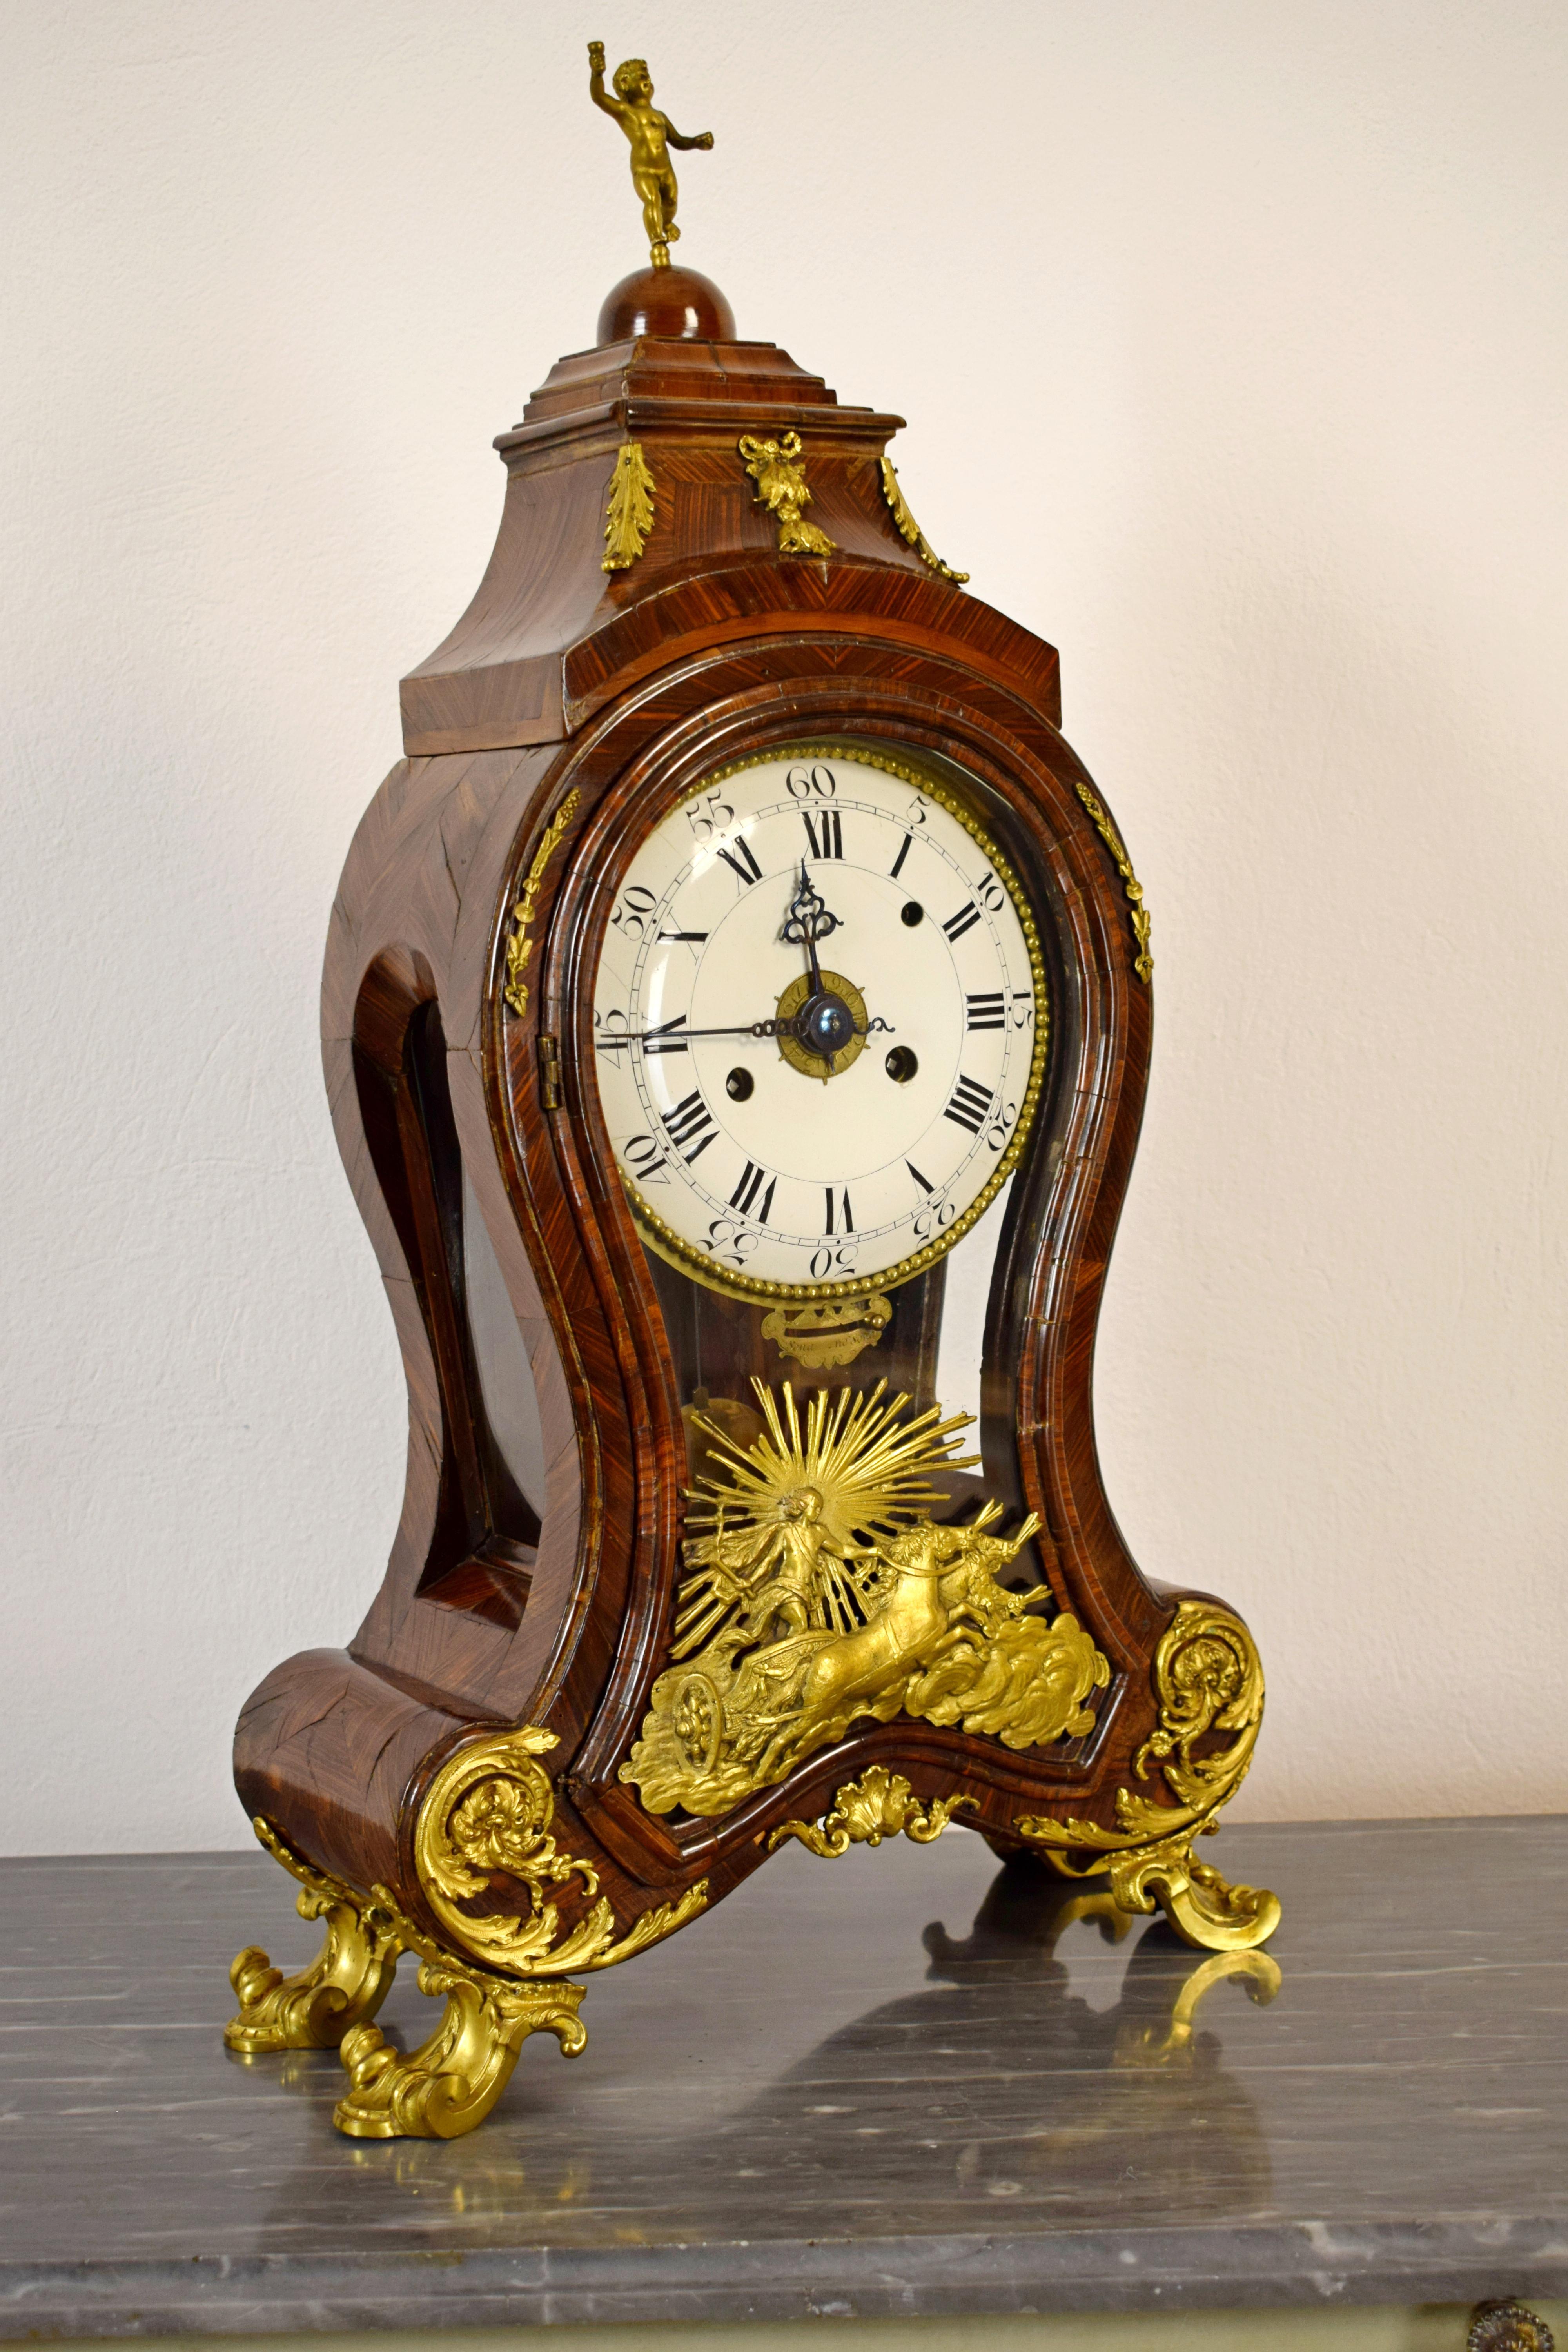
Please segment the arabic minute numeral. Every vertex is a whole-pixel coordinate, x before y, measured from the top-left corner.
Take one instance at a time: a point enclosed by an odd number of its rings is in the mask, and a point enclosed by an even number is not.
[[[611,917],[612,924],[628,939],[640,940],[646,931],[649,918],[658,903],[655,892],[641,885],[632,884],[627,886]]]
[[[714,1139],[719,1130],[699,1091],[695,1088],[669,1110],[660,1114],[660,1119],[669,1139],[689,1167]],[[689,1151],[685,1148],[689,1142],[692,1147]]]
[[[804,800],[815,795],[820,798],[831,798],[837,792],[837,778],[833,771],[823,763],[815,763],[808,769],[802,765],[792,766],[786,772],[785,781],[786,789],[795,800]]]
[[[732,821],[735,814],[734,808],[717,789],[709,789],[686,805],[685,814],[693,834],[700,839],[710,838],[721,826]]]
[[[714,1256],[725,1259],[739,1268],[760,1244],[761,1235],[728,1218],[710,1221],[703,1245]]]
[[[667,1185],[671,1181],[668,1162],[655,1139],[646,1133],[630,1137],[622,1149],[622,1159],[641,1185],[658,1183]]]
[[[951,942],[955,943],[980,920],[980,908],[972,902],[967,902],[942,924],[942,929]]]
[[[943,1115],[976,1136],[990,1111],[994,1098],[994,1091],[966,1076],[961,1076]]]
[[[853,1234],[855,1231],[852,1215],[849,1190],[846,1187],[837,1191],[832,1187],[825,1187],[825,1234],[831,1237],[837,1233],[842,1235]]]
[[[739,835],[731,845],[720,847],[718,856],[731,870],[743,886],[750,887],[761,878],[761,870],[748,840]]]
[[[1005,1017],[1004,992],[968,992],[966,1027],[968,1031],[1000,1030],[1005,1026]]]
[[[837,808],[827,808],[816,813],[808,809],[801,811],[810,847],[810,856],[816,859],[842,859],[844,856],[841,816]]]
[[[950,1197],[944,1195],[926,1202],[914,1218],[912,1229],[916,1238],[922,1244],[930,1240],[934,1233],[940,1233],[953,1222],[958,1213],[957,1203]]]
[[[777,1178],[760,1166],[748,1160],[741,1179],[731,1197],[730,1205],[760,1224],[766,1224],[770,1216]],[[765,1179],[766,1192],[762,1190]]]
[[[1008,1102],[1004,1105],[987,1129],[986,1141],[993,1152],[1001,1152],[1010,1131],[1016,1122],[1017,1108],[1016,1103]]]
[[[808,1270],[812,1280],[824,1280],[835,1276],[852,1276],[856,1273],[855,1247],[851,1244],[825,1240],[814,1253]]]
[[[976,895],[982,905],[993,913],[998,911],[1004,904],[1005,894],[1002,885],[992,869],[988,869],[976,888]]]
[[[1019,1030],[1032,1025],[1035,1016],[1033,991],[1013,991],[1012,997],[1013,1009],[1012,1017],[1012,1025]]]

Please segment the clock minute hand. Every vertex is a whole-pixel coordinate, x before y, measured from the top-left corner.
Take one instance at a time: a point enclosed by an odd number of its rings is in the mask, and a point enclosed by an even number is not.
[[[794,1034],[796,1021],[773,1018],[748,1024],[736,1024],[690,1030],[673,1023],[641,1032],[627,1032],[599,1039],[599,1050],[613,1050],[635,1044],[651,1044],[664,1051],[681,1050],[689,1040],[733,1035],[764,1038]]]
[[[799,1035],[804,1010],[790,1018],[772,1018],[752,1024],[689,1030],[673,1023],[641,1032],[622,1033],[598,1040],[599,1050],[610,1051],[638,1043],[652,1046],[655,1051],[681,1051],[689,1041],[721,1036],[746,1036],[763,1039]],[[868,1021],[863,1029],[857,1026],[853,1034],[865,1036],[876,1032],[892,1033],[892,1025],[879,1016]]]

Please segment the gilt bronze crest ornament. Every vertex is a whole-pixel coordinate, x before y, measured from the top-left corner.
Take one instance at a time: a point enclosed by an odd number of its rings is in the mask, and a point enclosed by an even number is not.
[[[1263,1675],[1247,1626],[1225,1603],[1147,1580],[1126,1549],[1100,1477],[1089,1380],[1101,1291],[1138,1133],[1152,1033],[1149,915],[1121,826],[1064,740],[1056,651],[968,591],[918,529],[887,451],[900,418],[847,404],[772,342],[744,340],[720,289],[672,259],[680,147],[640,58],[605,76],[595,45],[589,93],[626,134],[652,259],[610,291],[594,347],[561,360],[500,447],[508,483],[496,552],[468,613],[401,685],[405,751],[351,845],[331,923],[321,999],[326,1087],[346,1168],[379,1259],[407,1374],[409,1437],[404,1510],[380,1588],[349,1643],[286,1658],[249,1697],[235,1735],[239,1799],[324,1937],[319,1958],[289,1978],[252,1945],[233,1964],[237,2053],[338,2047],[347,2081],[334,2120],[351,2137],[458,2136],[489,2114],[531,2034],[582,2053],[585,1981],[679,1931],[787,1847],[820,1856],[968,1831],[1029,1870],[1093,1882],[1078,1901],[1121,1923],[1155,1907],[1205,1949],[1249,1955],[1279,1919],[1273,1895],[1229,1885],[1193,1851],[1248,1769],[1263,1714]],[[419,2048],[393,2048],[376,2020],[402,1955],[441,2012]]]

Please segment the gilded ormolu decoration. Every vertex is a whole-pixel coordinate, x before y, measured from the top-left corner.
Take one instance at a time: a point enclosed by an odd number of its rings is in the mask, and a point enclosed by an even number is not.
[[[586,2044],[586,2033],[576,2013],[584,1989],[556,1980],[523,1985],[487,1976],[481,1969],[426,1960],[419,1969],[418,1986],[428,1997],[445,1997],[446,2008],[434,2033],[415,2052],[405,2054],[386,2042],[379,2026],[366,2023],[344,2036],[341,2052],[351,2086],[333,2109],[333,2123],[350,2137],[457,2137],[475,2128],[490,2113],[510,2076],[524,2041],[535,2031],[554,2032],[564,2056],[576,2056]]]
[[[923,562],[944,579],[955,584],[966,584],[971,575],[950,566],[936,554],[910,512],[898,480],[897,470],[885,455],[880,461],[880,478],[882,490],[895,524],[903,539],[915,549]]]
[[[632,184],[642,207],[651,261],[656,268],[670,267],[668,246],[680,236],[675,219],[679,190],[668,150],[711,150],[713,134],[679,135],[667,115],[652,104],[654,87],[645,59],[626,59],[615,71],[609,95],[604,87],[605,52],[602,42],[589,42],[590,96],[595,104],[616,120],[629,142]]]
[[[628,441],[618,449],[610,486],[604,534],[606,547],[601,568],[607,572],[628,569],[642,553],[655,520],[654,497],[657,487],[639,444]]]
[[[224,2030],[228,2047],[244,2054],[336,2046],[347,2032],[374,2017],[392,1984],[403,1944],[391,1912],[306,1862],[268,1822],[258,1817],[252,1824],[259,1843],[302,1886],[296,1906],[302,1919],[324,1918],[326,1928],[321,1952],[305,1969],[287,1979],[259,1947],[245,1948],[231,1965],[230,1980],[239,2001],[239,2011]]]
[[[1151,918],[1143,900],[1143,893],[1118,830],[1100,799],[1085,782],[1075,778],[1075,791],[1113,856],[1123,883],[1124,894],[1129,903],[1131,926],[1138,950],[1133,967],[1136,976],[1146,983],[1151,980],[1154,965],[1150,949]]]
[[[813,498],[805,477],[800,434],[788,429],[775,440],[743,435],[737,445],[747,472],[757,484],[754,502],[766,507],[778,522],[778,552],[783,555],[826,556],[837,551],[836,543],[818,527],[804,519],[804,510]]]
[[[507,940],[503,995],[509,1008],[521,1018],[527,1013],[529,989],[524,977],[532,954],[533,941],[528,936],[535,901],[549,862],[581,798],[579,790],[575,786],[568,792],[542,835],[531,864],[521,896],[510,909],[514,929]]]
[[[1048,1857],[1065,1875],[1080,1876],[1110,1871],[1113,1896],[1125,1909],[1149,1912],[1160,1901],[1178,1931],[1202,1948],[1240,1949],[1262,1943],[1278,1927],[1281,1906],[1268,1891],[1229,1885],[1216,1871],[1191,1855],[1193,1835],[1215,1826],[1212,1817],[1235,1792],[1248,1769],[1263,1712],[1264,1681],[1256,1649],[1242,1621],[1215,1602],[1184,1601],[1156,1649],[1152,1675],[1160,1721],[1133,1760],[1141,1780],[1155,1760],[1178,1803],[1170,1807],[1123,1788],[1115,1794],[1115,1830],[1078,1819],[1024,1815],[1014,1822],[1019,1833],[1049,1850]],[[1227,1745],[1215,1753],[1194,1757],[1194,1744],[1213,1734],[1231,1735]],[[1093,1859],[1079,1862],[1061,1849],[1092,1852]]]
[[[521,1983],[495,1974],[446,1950],[404,1914],[385,1888],[378,1888],[405,1948],[420,1955],[419,1990],[430,1998],[445,1998],[445,2010],[426,2042],[407,2054],[387,2043],[380,2027],[366,2022],[345,2033],[339,2051],[350,2086],[332,2112],[335,2127],[351,2137],[457,2137],[473,2129],[489,2115],[509,2082],[524,2041],[534,2032],[552,2032],[566,2057],[577,2056],[585,2045],[587,2033],[577,2014],[584,1989],[555,1979]]]
[[[1109,1682],[1109,1664],[1074,1617],[1027,1614],[1049,1596],[1043,1588],[1015,1593],[998,1580],[1038,1526],[1032,1514],[1009,1539],[987,1533],[1001,1507],[988,1502],[968,1525],[934,1521],[927,1507],[948,1499],[927,1483],[931,1471],[968,1467],[952,1451],[970,1414],[943,1418],[938,1406],[907,1416],[907,1395],[884,1402],[886,1382],[868,1391],[813,1392],[803,1421],[789,1381],[779,1398],[755,1381],[766,1428],[744,1449],[697,1414],[715,1471],[699,1477],[689,1509],[669,1667],[655,1682],[641,1737],[620,1770],[652,1812],[723,1813],[753,1790],[774,1784],[861,1717],[885,1722],[900,1712],[1025,1748],[1091,1729],[1090,1692]]]
[[[859,1779],[837,1789],[833,1806],[818,1823],[792,1820],[774,1830],[767,1841],[770,1853],[787,1838],[795,1838],[822,1858],[840,1858],[853,1843],[879,1845],[884,1838],[902,1834],[912,1842],[927,1844],[942,1834],[955,1810],[974,1805],[977,1800],[963,1794],[922,1802],[914,1798],[907,1778],[873,1765]]]
[[[843,1367],[854,1361],[863,1351],[877,1345],[891,1318],[892,1308],[885,1297],[873,1291],[858,1297],[776,1307],[762,1318],[762,1336],[773,1341],[782,1357],[812,1370]]]
[[[607,1969],[675,1931],[707,1906],[708,1883],[700,1880],[677,1901],[649,1908],[617,1940],[614,1915],[592,1865],[559,1853],[550,1829],[555,1801],[549,1777],[536,1759],[557,1746],[556,1735],[527,1726],[481,1739],[455,1753],[438,1771],[420,1809],[415,1833],[415,1863],[419,1883],[433,1914],[459,1947],[486,1968],[511,1977],[541,1978]],[[557,1905],[549,1891],[574,1881],[593,1902],[577,1925],[563,1936]],[[498,1908],[492,1881],[499,1875],[509,1891],[520,1886],[528,1894],[528,1911]],[[392,1897],[378,1886],[376,1896],[395,1909]]]

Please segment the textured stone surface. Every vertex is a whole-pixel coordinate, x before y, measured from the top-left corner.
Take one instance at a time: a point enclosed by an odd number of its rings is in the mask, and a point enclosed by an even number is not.
[[[292,1916],[290,1883],[260,1854],[4,1863],[0,2333],[71,2336],[588,2321],[1470,2301],[1489,2294],[1562,2294],[1568,2284],[1568,1821],[1510,1821],[1234,1829],[1207,1849],[1228,1874],[1275,1886],[1285,1903],[1273,1999],[1266,1969],[1231,1979],[1151,1921],[1113,1945],[1089,1919],[1062,1921],[1058,1892],[1004,1873],[979,1840],[954,1831],[929,1850],[900,1843],[824,1864],[794,1849],[672,1943],[588,1984],[588,2052],[567,2065],[549,2040],[531,2042],[500,2107],[475,2137],[454,2144],[345,2142],[329,2125],[342,2076],[331,2053],[241,2063],[221,2048],[228,1958],[250,1940],[295,1967],[319,1934]],[[435,2019],[406,1962],[383,2021],[407,2043]]]

